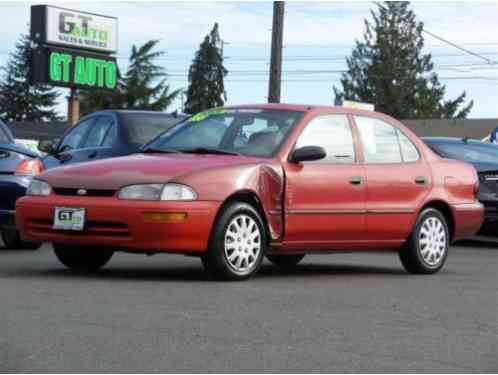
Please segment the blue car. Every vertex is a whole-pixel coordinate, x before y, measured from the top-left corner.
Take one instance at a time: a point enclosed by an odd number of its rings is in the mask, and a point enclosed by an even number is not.
[[[3,123],[0,129],[0,139],[4,138],[4,146],[0,151],[0,175],[0,231],[5,246],[10,249],[39,247],[39,244],[28,244],[21,241],[14,222],[16,200],[25,194],[26,189],[32,177],[46,169],[77,163],[113,157],[128,155],[139,151],[143,145],[147,143],[161,133],[169,129],[187,117],[185,116],[149,111],[107,110],[93,113],[83,118],[74,126],[68,129],[61,139],[40,142],[38,149],[47,155],[38,159],[36,154],[13,144],[13,138],[7,127]],[[67,195],[72,192],[62,192]]]
[[[21,241],[15,227],[15,203],[18,198],[24,195],[32,176],[32,172],[39,163],[37,158],[39,154],[21,146],[15,144],[14,138],[7,126],[0,120],[0,233],[5,247],[10,248],[38,248],[39,244],[26,243]]]

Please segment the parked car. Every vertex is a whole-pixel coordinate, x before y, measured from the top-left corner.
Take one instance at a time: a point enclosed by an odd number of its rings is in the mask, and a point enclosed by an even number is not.
[[[15,140],[8,127],[0,120],[0,234],[5,247],[10,248],[22,247],[27,248],[35,248],[39,247],[39,243],[27,243],[21,241],[18,233],[15,228],[15,202],[17,198],[23,195],[31,180],[30,173],[37,166],[36,159],[39,155],[35,152],[25,147],[15,144]]]
[[[199,256],[208,272],[220,279],[243,279],[256,273],[264,256],[277,265],[290,266],[297,264],[307,252],[389,250],[397,252],[407,272],[427,274],[437,272],[445,263],[450,242],[473,234],[482,224],[484,207],[476,200],[477,176],[473,167],[463,162],[440,158],[399,122],[380,113],[338,107],[268,104],[213,109],[193,116],[156,138],[143,148],[142,154],[59,168],[45,172],[32,181],[27,196],[17,202],[17,218],[25,240],[53,242],[56,257],[67,267],[82,270],[95,270],[105,265],[116,251],[152,254],[163,252],[180,253]]]
[[[485,219],[482,234],[487,234],[498,235],[498,151],[498,145],[491,143],[485,143],[481,141],[463,138],[435,137],[424,137],[423,140],[432,150],[440,156],[446,158],[461,160],[473,165],[478,173],[480,185],[477,198],[485,206]]]
[[[43,158],[31,159],[34,155],[25,152],[24,157],[17,153],[16,159],[11,162],[7,167],[11,174],[17,159],[25,162],[18,167],[19,171],[14,175],[9,177],[11,183],[0,185],[1,199],[4,213],[0,218],[0,225],[4,228],[1,233],[5,244],[8,248],[22,248],[28,245],[20,240],[19,235],[15,229],[13,217],[16,200],[25,194],[26,189],[32,177],[46,169],[83,162],[126,155],[136,152],[146,143],[164,131],[170,128],[182,120],[186,116],[147,111],[109,111],[98,111],[85,117],[77,124],[66,131],[62,138],[51,141],[42,141],[39,146],[40,150],[47,154]]]

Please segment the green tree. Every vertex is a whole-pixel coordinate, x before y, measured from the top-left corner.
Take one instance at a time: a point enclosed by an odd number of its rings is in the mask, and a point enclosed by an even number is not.
[[[402,119],[433,118],[466,118],[473,105],[473,101],[467,104],[465,91],[454,100],[444,100],[446,89],[439,81],[438,76],[434,71],[434,65],[430,54],[423,54],[424,40],[422,33],[424,24],[416,21],[416,16],[409,6],[409,2],[386,2],[377,4],[377,11],[371,11],[373,23],[365,19],[366,30],[363,37],[365,41],[357,41],[351,56],[346,59],[348,68],[341,78],[342,89],[334,88],[336,101],[347,100],[363,101],[375,104],[377,110]]]
[[[132,49],[127,70],[124,76],[119,76],[117,87],[115,91],[97,90],[92,91],[90,90],[81,92],[81,103],[82,113],[89,113],[97,110],[106,109],[134,109],[163,111],[167,109],[168,107],[179,94],[181,90],[170,91],[170,87],[167,83],[167,74],[165,68],[155,63],[156,60],[164,55],[165,51],[153,51],[159,41],[157,40],[152,40],[139,47],[133,46]]]
[[[195,56],[189,70],[189,86],[186,93],[187,97],[185,105],[185,112],[190,113],[196,113],[214,107],[222,106],[226,100],[226,94],[224,84],[224,78],[228,73],[223,64],[222,41],[220,37],[217,23],[215,23],[213,28],[210,33],[206,36]]]
[[[22,34],[15,46],[15,51],[10,54],[6,67],[3,68],[3,75],[0,85],[0,115],[7,121],[34,121],[36,122],[61,120],[54,108],[59,94],[51,87],[44,85],[31,85],[29,80],[32,55],[32,51],[31,42],[29,36]]]

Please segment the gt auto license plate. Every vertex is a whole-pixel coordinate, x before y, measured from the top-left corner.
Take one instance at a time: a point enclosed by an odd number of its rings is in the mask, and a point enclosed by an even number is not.
[[[57,207],[55,208],[53,229],[65,230],[80,231],[84,230],[85,220],[85,209],[81,208],[73,208]]]

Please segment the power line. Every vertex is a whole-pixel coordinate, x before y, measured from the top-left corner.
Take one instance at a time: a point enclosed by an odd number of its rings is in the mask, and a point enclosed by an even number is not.
[[[487,62],[489,64],[496,64],[498,63],[482,55],[469,50],[454,43],[431,32],[425,29],[424,28],[423,32],[433,37],[434,38],[439,40],[462,51],[468,54],[483,60]]]

